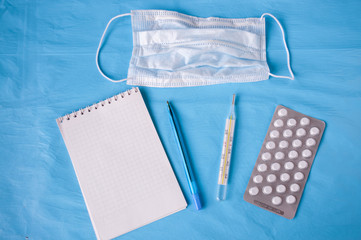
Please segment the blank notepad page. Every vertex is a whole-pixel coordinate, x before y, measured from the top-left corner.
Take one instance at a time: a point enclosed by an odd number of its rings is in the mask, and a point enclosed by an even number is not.
[[[70,156],[87,206],[90,217],[98,239],[111,239],[161,218],[183,209],[187,206],[186,202],[179,186],[138,88],[134,88],[94,105],[58,119],[57,122]]]

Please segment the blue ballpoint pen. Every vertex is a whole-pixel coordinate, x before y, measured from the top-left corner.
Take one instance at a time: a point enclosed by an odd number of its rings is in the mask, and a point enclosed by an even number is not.
[[[195,179],[189,164],[188,156],[185,150],[185,146],[182,138],[180,134],[180,127],[169,102],[167,101],[168,106],[169,116],[172,128],[174,133],[175,139],[176,142],[180,153],[180,155],[183,161],[183,167],[185,172],[192,197],[195,204],[196,209],[199,210],[202,208]]]

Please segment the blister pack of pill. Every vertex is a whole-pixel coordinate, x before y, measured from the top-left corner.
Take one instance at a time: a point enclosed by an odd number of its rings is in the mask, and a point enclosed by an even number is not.
[[[248,202],[289,219],[294,218],[315,156],[325,128],[325,122],[308,116],[280,105],[278,105],[274,114],[266,136],[249,181],[243,198]]]

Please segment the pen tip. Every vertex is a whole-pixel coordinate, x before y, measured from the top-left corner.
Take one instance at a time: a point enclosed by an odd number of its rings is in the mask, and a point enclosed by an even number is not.
[[[235,103],[235,94],[233,94],[232,105],[236,104]]]
[[[167,101],[168,106],[169,105],[169,101]]]

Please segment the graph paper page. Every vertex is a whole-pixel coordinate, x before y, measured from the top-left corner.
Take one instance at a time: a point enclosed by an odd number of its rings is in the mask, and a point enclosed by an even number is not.
[[[133,88],[127,92],[123,93],[85,109],[58,119],[57,122],[70,156],[98,239],[111,239],[173,213],[186,208],[187,205],[156,131],[138,88]]]

